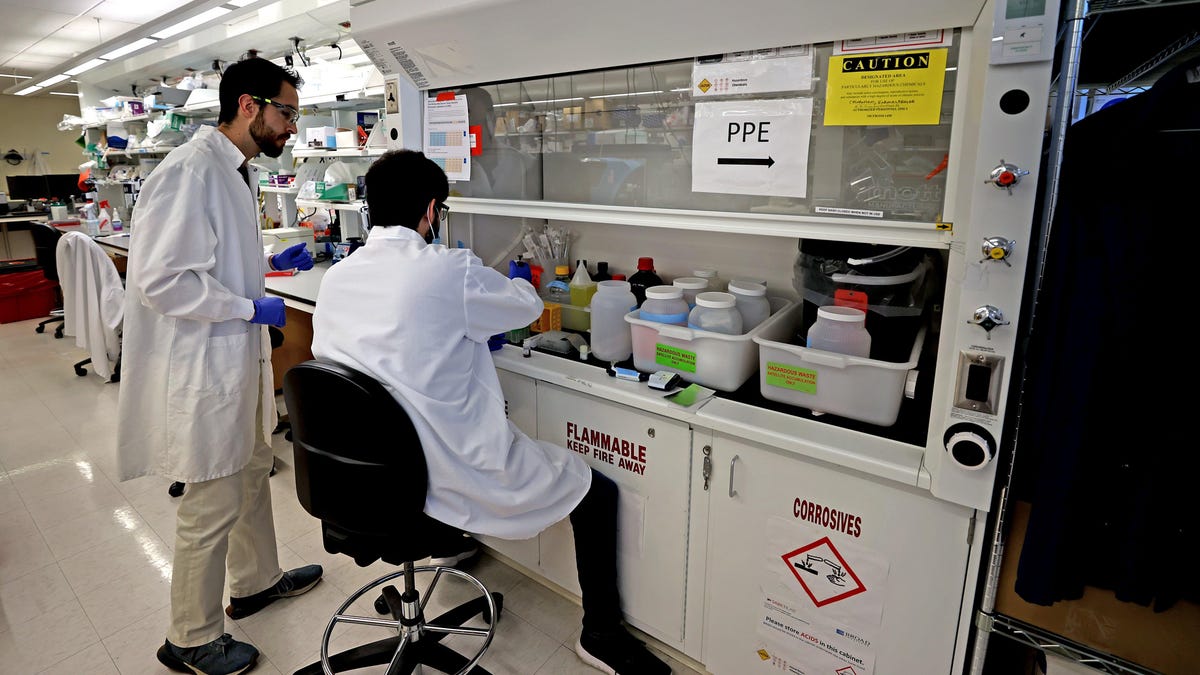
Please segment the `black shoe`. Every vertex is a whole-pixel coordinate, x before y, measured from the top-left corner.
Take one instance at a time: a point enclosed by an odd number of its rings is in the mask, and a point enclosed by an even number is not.
[[[253,669],[260,652],[252,645],[234,640],[230,634],[224,634],[219,638],[206,644],[190,648],[178,647],[167,641],[157,650],[157,658],[165,666],[178,672],[191,673],[198,675],[236,675]]]
[[[478,543],[469,535],[448,539],[443,548],[436,549],[430,559],[430,565],[448,567],[453,567],[471,558],[479,553]]]
[[[259,611],[278,599],[298,596],[308,591],[320,581],[323,571],[321,565],[308,565],[284,573],[281,579],[271,588],[247,597],[240,598],[230,597],[230,603],[225,610],[226,614],[235,620],[249,616]]]
[[[612,631],[584,631],[576,644],[576,653],[586,664],[610,675],[670,675],[671,669],[668,665],[648,650],[643,642],[635,638],[622,627]]]

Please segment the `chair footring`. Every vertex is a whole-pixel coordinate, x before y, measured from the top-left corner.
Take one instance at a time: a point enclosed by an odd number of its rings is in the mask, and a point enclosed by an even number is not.
[[[406,675],[414,670],[417,665],[423,665],[452,675],[460,670],[471,660],[434,640],[425,639],[420,642],[407,644],[399,663],[387,671],[389,675]],[[330,667],[336,673],[349,671],[372,666],[391,664],[400,637],[391,637],[344,651],[330,657]],[[323,675],[322,664],[318,661],[296,671],[293,675]],[[477,665],[469,671],[469,675],[492,675],[489,671]]]

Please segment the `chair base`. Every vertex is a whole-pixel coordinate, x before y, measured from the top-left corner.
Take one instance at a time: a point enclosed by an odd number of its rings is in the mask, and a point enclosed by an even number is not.
[[[500,593],[491,593],[472,575],[452,568],[428,566],[414,567],[411,562],[405,562],[403,570],[374,580],[349,597],[336,612],[327,625],[321,645],[321,659],[296,671],[294,675],[317,675],[338,673],[378,665],[388,665],[387,675],[407,675],[422,666],[452,675],[491,675],[488,671],[476,665],[490,644],[495,632],[495,621],[502,613],[503,597]],[[424,619],[423,608],[428,599],[422,599],[413,582],[415,573],[434,573],[434,578],[426,593],[431,595],[443,573],[457,576],[474,585],[481,595],[459,605],[428,621]],[[334,655],[329,655],[329,643],[334,626],[339,623],[371,625],[396,631],[396,635],[356,647]],[[404,576],[404,594],[388,583],[382,590],[382,594],[374,603],[377,610],[382,608],[391,613],[392,619],[346,615],[346,611],[355,601],[394,579]],[[465,634],[483,639],[483,643],[473,657],[467,657],[441,644],[440,640],[448,634]],[[488,624],[487,629],[464,628],[463,624],[480,614]]]

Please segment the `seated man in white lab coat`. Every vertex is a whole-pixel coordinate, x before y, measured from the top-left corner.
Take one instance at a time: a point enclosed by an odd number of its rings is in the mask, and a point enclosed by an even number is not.
[[[623,628],[617,582],[616,531],[617,486],[565,448],[529,438],[506,418],[503,394],[487,343],[489,337],[530,323],[541,314],[543,304],[532,285],[521,279],[512,280],[482,263],[471,251],[430,244],[447,212],[448,181],[442,170],[420,152],[400,150],[382,155],[366,173],[367,199],[373,225],[365,245],[329,270],[321,284],[313,320],[313,354],[372,375],[391,391],[412,418],[427,457],[429,484],[425,513],[463,531],[509,539],[526,539],[568,516],[575,531],[576,555],[584,610],[583,631],[575,650],[585,662],[608,674],[667,674],[671,669]]]

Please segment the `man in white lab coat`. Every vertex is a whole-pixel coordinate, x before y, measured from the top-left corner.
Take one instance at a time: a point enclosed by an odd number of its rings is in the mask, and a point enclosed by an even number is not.
[[[530,538],[569,515],[575,532],[576,554],[584,611],[584,629],[575,650],[585,662],[606,673],[659,675],[671,670],[622,626],[616,567],[617,485],[564,448],[529,438],[506,418],[503,392],[486,342],[490,336],[531,323],[542,312],[542,302],[533,287],[523,279],[511,280],[484,264],[471,251],[429,244],[447,213],[448,180],[442,170],[420,152],[400,150],[385,154],[366,172],[367,200],[372,226],[365,245],[329,270],[323,279],[313,316],[313,355],[354,368],[379,380],[409,413],[423,445],[428,469],[428,494],[424,511],[435,519],[468,532],[510,539]]]
[[[274,459],[269,439],[276,417],[267,325],[284,325],[283,299],[265,296],[264,274],[268,269],[311,268],[313,262],[302,245],[265,257],[255,202],[248,184],[246,162],[260,153],[277,158],[296,127],[299,78],[265,59],[252,58],[229,66],[220,82],[220,123],[169,154],[146,181],[135,210],[127,274],[122,378],[119,400],[118,461],[121,480],[157,473],[189,485],[178,506],[172,575],[170,626],[157,658],[176,671],[220,675],[245,672],[254,666],[259,651],[224,632],[225,614],[236,619],[254,613],[276,599],[304,593],[319,581],[323,570],[316,564],[283,573],[278,562],[268,477]],[[231,598],[223,614],[222,597],[227,565]]]

